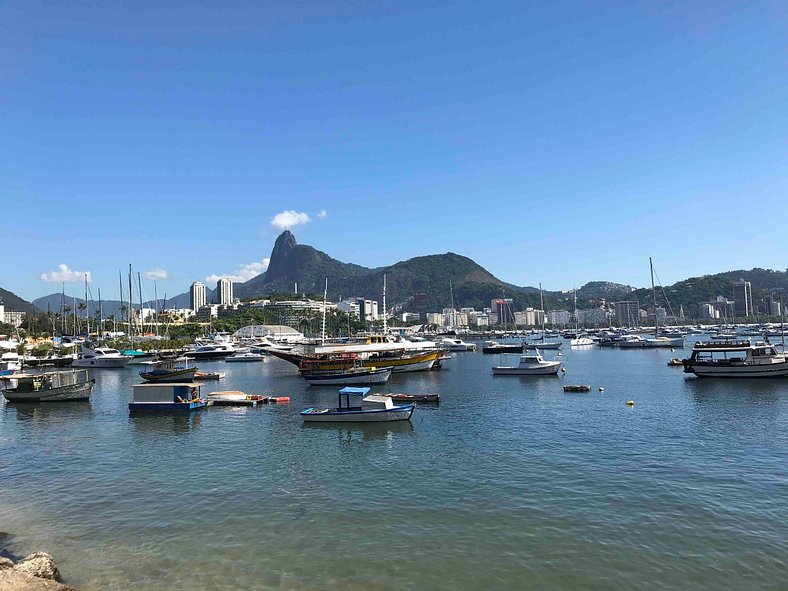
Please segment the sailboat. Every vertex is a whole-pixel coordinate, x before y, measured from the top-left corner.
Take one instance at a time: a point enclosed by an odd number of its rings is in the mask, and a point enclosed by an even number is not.
[[[677,347],[682,348],[684,345],[684,337],[668,337],[659,335],[659,316],[657,313],[657,298],[654,280],[654,274],[652,258],[649,257],[653,299],[655,318],[655,330],[653,338],[646,339],[646,347],[651,348],[673,348]]]
[[[575,287],[574,294],[574,305],[575,327],[575,338],[570,339],[570,347],[579,347],[593,345],[594,341],[587,337],[583,337],[579,336],[578,318],[577,301],[577,296],[576,298],[577,291]]]
[[[532,338],[531,340],[524,343],[525,349],[532,349],[555,350],[562,348],[562,341],[548,341],[545,337],[546,332],[542,285],[539,283],[540,297],[540,307],[542,319],[541,334],[540,338]]]

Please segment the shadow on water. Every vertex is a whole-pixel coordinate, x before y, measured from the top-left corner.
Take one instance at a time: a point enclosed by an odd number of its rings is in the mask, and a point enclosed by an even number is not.
[[[344,423],[311,423],[305,422],[302,426],[303,430],[326,431],[331,431],[335,432],[339,441],[345,443],[391,439],[396,434],[411,434],[414,430],[413,426],[410,421],[397,421],[389,423],[358,423],[354,424]]]
[[[76,421],[91,417],[95,414],[89,400],[79,401],[44,402],[39,403],[23,402],[6,402],[3,411],[6,415],[13,413],[17,421],[48,424],[54,420],[60,422],[72,420]]]
[[[129,414],[129,421],[133,428],[134,433],[147,436],[151,435],[178,436],[185,435],[197,430],[201,424],[203,411],[200,411],[175,413],[152,413],[148,414],[140,413],[135,413]]]
[[[692,392],[693,400],[698,404],[727,402],[776,403],[780,401],[780,394],[786,391],[788,380],[783,378],[765,379],[725,379],[685,377],[685,388]]]

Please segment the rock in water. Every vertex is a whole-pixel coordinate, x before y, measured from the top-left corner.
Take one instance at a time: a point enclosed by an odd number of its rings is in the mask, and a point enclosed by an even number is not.
[[[8,569],[14,567],[14,562],[9,559],[5,557],[0,556],[0,570]]]
[[[35,552],[21,560],[16,566],[16,570],[20,571],[39,578],[54,580],[60,580],[60,574],[55,563],[53,558],[48,554],[44,552]]]
[[[16,569],[0,570],[0,588],[3,591],[75,591],[73,588],[53,581],[34,577],[26,573],[20,572]]]

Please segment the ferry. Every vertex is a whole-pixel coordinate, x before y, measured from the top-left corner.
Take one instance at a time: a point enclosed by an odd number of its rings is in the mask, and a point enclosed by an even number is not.
[[[778,353],[773,345],[761,342],[753,344],[749,341],[734,341],[705,343],[700,341],[695,344],[691,356],[683,362],[685,372],[694,374],[700,377],[744,377],[748,378],[779,377],[788,376],[788,355],[784,353]]]

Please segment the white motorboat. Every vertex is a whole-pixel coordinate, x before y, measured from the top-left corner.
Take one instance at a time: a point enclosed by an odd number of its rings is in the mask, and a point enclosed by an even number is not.
[[[373,423],[406,420],[410,420],[416,405],[414,404],[396,405],[389,396],[377,395],[369,395],[370,388],[343,388],[338,395],[338,406],[334,408],[320,408],[314,407],[308,408],[300,413],[305,422],[366,422]],[[360,404],[356,402],[357,397],[362,397]]]
[[[646,339],[646,347],[651,348],[683,348],[684,344],[684,337],[676,337],[658,336],[652,338]]]
[[[236,351],[235,347],[229,344],[212,344],[208,345],[203,345],[198,347],[194,350],[185,352],[184,355],[189,358],[198,359],[220,359],[225,358],[235,353]]]
[[[778,353],[773,345],[764,343],[753,344],[747,341],[720,343],[704,343],[699,341],[695,344],[691,356],[683,362],[685,372],[694,374],[700,377],[743,377],[748,378],[779,377],[788,376],[788,355],[784,352]]]
[[[642,337],[638,335],[623,335],[618,343],[618,348],[623,349],[639,349],[646,348],[647,344],[646,340]]]
[[[0,376],[13,374],[22,370],[23,362],[23,358],[15,352],[10,351],[0,355]]]
[[[115,349],[104,347],[91,348],[84,344],[78,358],[72,362],[72,367],[81,368],[121,368],[126,366],[131,358],[125,356]]]
[[[458,338],[445,337],[439,344],[440,348],[450,351],[460,351],[458,352],[476,351],[477,345],[473,343],[467,343]]]
[[[492,375],[553,375],[557,374],[561,367],[561,362],[553,360],[544,360],[541,356],[538,350],[534,354],[530,353],[519,356],[519,362],[517,366],[497,366],[492,368]]]
[[[570,346],[575,347],[590,346],[595,344],[591,338],[587,337],[578,337],[570,340]]]
[[[260,362],[265,361],[265,355],[248,351],[241,352],[239,351],[235,353],[224,358],[224,362]]]
[[[12,379],[8,376],[2,378],[6,385],[2,391],[4,397],[10,402],[54,402],[88,400],[90,396],[96,379],[89,379],[87,370],[65,371],[36,374],[15,374]]]

